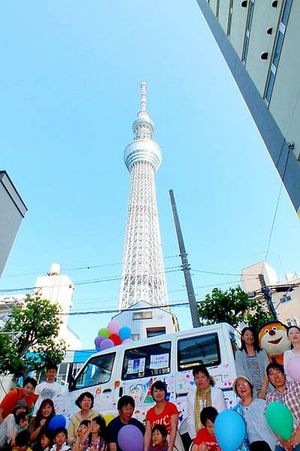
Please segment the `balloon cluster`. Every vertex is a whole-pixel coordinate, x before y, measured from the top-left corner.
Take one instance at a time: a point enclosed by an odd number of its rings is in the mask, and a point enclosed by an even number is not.
[[[98,331],[98,335],[94,341],[97,352],[98,351],[104,350],[120,344],[129,342],[133,341],[131,337],[131,329],[126,326],[121,327],[120,323],[116,320],[111,320],[106,328],[102,328]]]

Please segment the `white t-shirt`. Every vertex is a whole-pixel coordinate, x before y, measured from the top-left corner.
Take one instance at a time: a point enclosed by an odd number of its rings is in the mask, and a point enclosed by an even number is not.
[[[37,385],[35,389],[35,393],[39,395],[39,397],[35,405],[33,416],[36,416],[37,411],[40,407],[41,403],[44,399],[51,399],[53,400],[55,396],[61,394],[66,390],[65,386],[55,381],[50,383],[46,381]]]

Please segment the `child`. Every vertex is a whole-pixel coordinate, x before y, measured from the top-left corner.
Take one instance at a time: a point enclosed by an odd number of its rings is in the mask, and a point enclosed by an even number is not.
[[[15,438],[15,444],[12,448],[12,451],[32,451],[30,447],[29,449],[30,434],[28,430],[23,430],[18,433]]]
[[[51,431],[50,431],[46,428],[42,428],[40,434],[40,436],[38,440],[33,448],[33,451],[50,451],[51,446],[52,442],[52,436]]]
[[[151,438],[152,443],[149,448],[149,451],[168,451],[167,432],[165,426],[157,424],[153,427],[152,432],[152,440]]]
[[[222,451],[218,444],[215,437],[214,432],[214,423],[216,418],[218,414],[217,410],[213,407],[206,407],[201,410],[200,417],[201,422],[204,427],[199,430],[193,444],[192,451]]]
[[[89,451],[107,451],[106,430],[106,424],[104,418],[100,415],[99,415],[92,419],[89,428],[89,433],[86,439],[83,444],[83,449]]]
[[[53,435],[53,439],[54,445],[52,446],[50,451],[71,451],[71,449],[67,443],[68,435],[67,431],[64,427],[59,427],[54,431]]]
[[[83,445],[90,431],[90,427],[91,421],[89,420],[82,420],[77,430],[76,437],[72,445],[72,451],[80,451],[83,447]]]

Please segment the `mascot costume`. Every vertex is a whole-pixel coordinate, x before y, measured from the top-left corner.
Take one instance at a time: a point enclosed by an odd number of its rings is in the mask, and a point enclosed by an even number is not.
[[[258,336],[260,347],[266,351],[271,362],[275,361],[283,366],[283,354],[286,350],[290,349],[291,344],[288,338],[287,333],[287,326],[279,321],[270,321],[262,326],[259,331]]]

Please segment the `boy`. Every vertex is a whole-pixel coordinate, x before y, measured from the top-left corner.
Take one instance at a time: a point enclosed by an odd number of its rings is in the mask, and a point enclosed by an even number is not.
[[[193,444],[192,451],[222,451],[218,444],[215,437],[214,432],[214,423],[217,416],[219,412],[213,407],[206,407],[201,410],[200,417],[201,422],[204,427],[199,430],[197,434]]]
[[[66,390],[66,387],[56,381],[56,377],[58,368],[54,363],[48,363],[46,367],[46,381],[42,382],[36,386],[35,393],[40,396],[36,404],[35,403],[34,416],[35,416],[40,406],[41,402],[45,399],[51,399],[53,400],[56,395],[61,394]]]
[[[52,447],[50,451],[71,451],[71,447],[67,444],[68,434],[66,428],[60,427],[54,431],[53,438],[54,445]]]
[[[32,451],[30,447],[29,449],[30,434],[28,430],[23,430],[16,435],[15,441],[15,445],[16,446],[12,447],[12,451]]]

